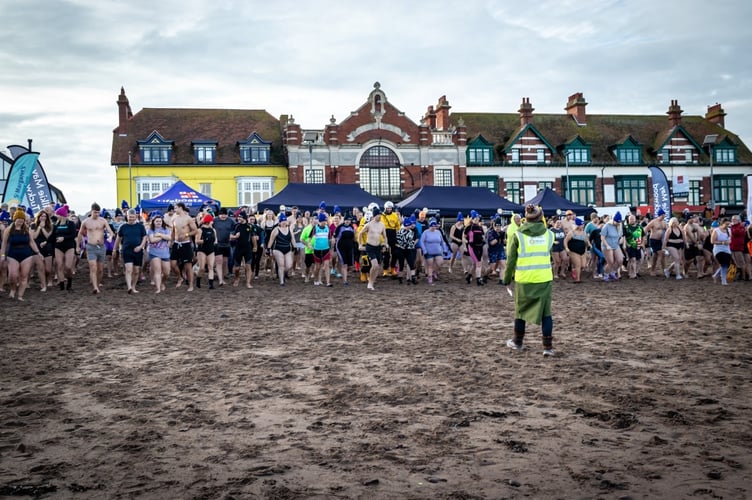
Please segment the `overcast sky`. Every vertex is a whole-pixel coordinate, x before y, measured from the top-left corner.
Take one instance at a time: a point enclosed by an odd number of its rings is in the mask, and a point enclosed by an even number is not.
[[[93,200],[107,207],[116,206],[115,173],[110,163],[112,131],[118,124],[116,98],[124,86],[134,114],[145,107],[265,109],[275,117],[290,113],[303,128],[323,128],[333,114],[338,123],[365,101],[377,80],[389,101],[415,122],[444,94],[455,112],[516,112],[523,97],[529,97],[537,113],[561,113],[569,95],[583,91],[590,114],[665,114],[672,99],[678,99],[685,115],[704,115],[708,106],[720,102],[727,113],[726,126],[752,147],[752,3],[747,0],[657,0],[449,1],[439,0],[323,1],[127,0],[0,0],[0,149],[31,139],[51,182],[63,190],[72,207],[83,212]]]

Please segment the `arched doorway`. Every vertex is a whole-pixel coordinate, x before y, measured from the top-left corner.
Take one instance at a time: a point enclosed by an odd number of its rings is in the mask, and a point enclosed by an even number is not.
[[[395,153],[387,147],[378,145],[380,146],[374,146],[365,151],[360,160],[359,165],[360,183],[361,187],[373,195],[386,200],[398,200],[401,196],[401,185],[400,164],[399,159]]]

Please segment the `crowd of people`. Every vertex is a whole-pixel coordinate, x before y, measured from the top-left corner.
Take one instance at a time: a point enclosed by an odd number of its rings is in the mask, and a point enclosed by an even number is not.
[[[509,237],[523,226],[524,214],[483,219],[478,212],[460,213],[449,223],[427,209],[401,215],[392,202],[344,211],[336,206],[329,210],[323,201],[317,211],[301,211],[294,207],[255,214],[248,206],[234,210],[205,208],[193,215],[182,203],[145,214],[132,209],[107,212],[94,202],[86,216],[80,218],[66,206],[48,206],[34,215],[24,207],[1,207],[0,290],[21,301],[35,274],[42,292],[55,288],[71,291],[79,263],[88,263],[90,292],[100,294],[104,278],[124,277],[127,294],[139,293],[147,282],[157,295],[171,286],[189,291],[227,286],[252,288],[259,277],[272,277],[281,287],[296,277],[313,286],[350,286],[353,276],[374,291],[380,278],[406,285],[435,284],[449,273],[461,273],[466,283],[483,286],[494,280],[504,283]],[[541,221],[552,235],[550,262],[553,279],[580,283],[585,279],[613,282],[649,275],[675,279],[708,277],[725,285],[731,280],[751,280],[752,228],[737,215],[717,220],[690,214],[677,218],[659,211],[653,218],[617,213],[612,217],[592,214],[587,222],[570,211]]]

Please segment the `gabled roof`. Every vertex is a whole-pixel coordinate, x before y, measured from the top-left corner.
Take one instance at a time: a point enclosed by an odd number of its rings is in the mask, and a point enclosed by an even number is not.
[[[504,148],[504,152],[508,152],[511,147],[518,142],[521,136],[523,136],[529,129],[551,150],[552,154],[556,152],[556,148],[551,145],[543,134],[532,124],[528,124],[523,127],[519,127],[510,140],[507,141]]]
[[[488,141],[482,134],[478,134],[478,135],[467,143],[468,146],[472,146],[476,147],[481,146],[489,147],[493,146],[493,143]]]
[[[666,115],[587,115],[587,125],[578,125],[569,114],[537,114],[533,117],[535,128],[548,143],[557,146],[565,144],[578,135],[591,147],[592,159],[593,163],[617,164],[608,147],[620,143],[626,137],[631,136],[642,148],[645,162],[655,161],[655,144],[672,132]],[[519,113],[468,113],[456,112],[451,115],[451,123],[458,123],[461,118],[466,127],[468,137],[482,135],[492,143],[508,145],[522,130]],[[738,158],[740,163],[752,163],[752,152],[740,139],[737,135],[699,116],[688,116],[682,116],[681,126],[694,141],[701,144],[705,136],[711,134],[719,134],[718,144],[726,138],[738,147]],[[701,150],[701,158],[708,162],[707,152]],[[563,163],[563,158],[559,152],[559,158]]]
[[[144,108],[128,120],[128,136],[120,136],[117,127],[113,133],[111,164],[128,164],[128,150],[132,151],[132,161],[137,164],[139,160],[137,141],[146,140],[153,132],[157,132],[161,137],[174,142],[172,164],[198,164],[194,158],[192,143],[211,139],[217,143],[216,164],[240,164],[238,142],[244,143],[254,132],[265,141],[272,141],[270,163],[278,165],[286,164],[283,152],[280,121],[264,110],[156,108]]]
[[[659,142],[657,142],[654,149],[657,151],[661,150],[671,139],[677,136],[680,132],[694,145],[697,150],[702,151],[702,146],[680,125],[670,130]]]

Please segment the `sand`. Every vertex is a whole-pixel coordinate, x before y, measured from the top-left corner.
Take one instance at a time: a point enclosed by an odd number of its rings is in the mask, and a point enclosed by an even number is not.
[[[380,279],[373,293],[357,280],[349,286],[315,287],[296,276],[284,288],[265,276],[253,288],[173,289],[156,296],[145,282],[139,295],[127,295],[121,278],[105,279],[103,295],[91,295],[82,265],[71,292],[29,290],[24,303],[0,296],[0,495],[51,498],[229,499],[234,498],[747,498],[752,496],[752,456],[749,284],[713,285],[709,278],[678,281],[649,277],[615,283],[557,281],[554,286],[555,358],[542,357],[538,327],[528,326],[527,351],[515,352],[505,347],[513,320],[512,300],[495,280],[484,287],[466,284],[460,275],[443,272],[439,283],[411,286]]]

